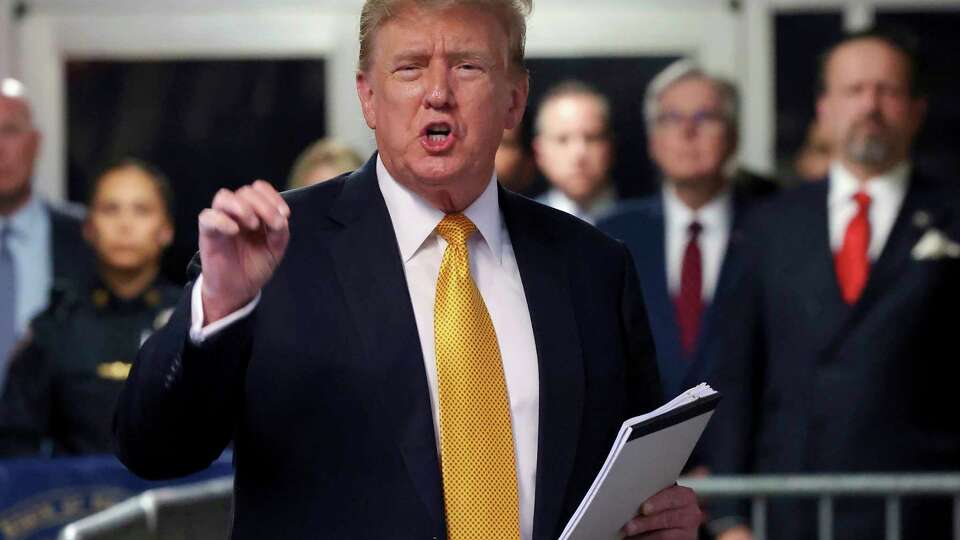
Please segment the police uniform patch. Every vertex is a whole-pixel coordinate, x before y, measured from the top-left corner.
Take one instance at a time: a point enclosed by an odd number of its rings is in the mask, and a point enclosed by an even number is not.
[[[121,361],[117,361],[109,363],[102,363],[97,366],[97,372],[98,376],[104,379],[116,381],[123,381],[127,379],[132,366],[132,364]]]

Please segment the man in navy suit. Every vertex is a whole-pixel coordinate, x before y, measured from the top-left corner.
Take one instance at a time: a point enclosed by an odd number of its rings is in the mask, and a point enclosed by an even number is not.
[[[958,376],[956,315],[960,299],[960,197],[956,185],[940,183],[912,169],[908,152],[926,111],[922,79],[912,48],[895,35],[870,31],[847,37],[825,55],[817,114],[836,143],[828,181],[804,186],[779,197],[756,214],[745,240],[750,265],[736,288],[737,308],[726,317],[725,344],[714,382],[726,399],[714,419],[711,459],[715,474],[850,473],[957,470],[960,466],[960,428],[952,401]],[[834,506],[834,537],[839,540],[883,537],[883,501],[874,499],[842,499]],[[791,540],[816,536],[816,501],[772,500],[768,509],[769,538]],[[902,538],[915,539],[948,538],[950,529],[949,501],[904,500]],[[718,505],[712,516],[723,540],[751,538],[746,505]]]
[[[628,251],[577,219],[500,189],[494,177],[494,155],[504,129],[514,127],[523,115],[529,83],[523,66],[524,11],[512,0],[435,2],[369,0],[362,10],[357,88],[366,122],[375,132],[379,152],[359,171],[280,197],[266,181],[219,194],[199,218],[201,271],[167,325],[144,344],[119,402],[115,423],[119,457],[135,472],[153,478],[178,476],[204,468],[233,440],[236,460],[234,538],[514,538],[545,540],[556,538],[596,475],[623,420],[661,402],[650,334]],[[447,460],[498,439],[502,419],[488,404],[463,416],[484,415],[468,438],[450,436],[450,378],[475,377],[476,383],[459,387],[465,395],[496,377],[506,388],[509,450],[497,456],[510,462],[509,470],[487,453],[451,468]],[[624,534],[636,538],[694,538],[700,514],[691,490],[673,486],[638,504],[639,515],[624,525]],[[469,372],[457,372],[441,362],[450,347],[471,347],[452,338],[454,332],[476,331],[473,325],[450,326],[443,314],[476,305],[478,295],[496,342],[477,352],[453,357]],[[458,280],[470,280],[475,294],[457,307],[441,303],[452,258],[460,261]],[[478,373],[470,367],[496,351],[495,366]],[[501,532],[506,513],[512,514],[511,533],[490,532],[494,518]],[[477,471],[489,471],[468,482],[447,481]]]
[[[639,200],[623,203],[609,216],[598,223],[598,228],[623,241],[630,250],[636,264],[656,345],[662,384],[667,399],[704,380],[717,337],[715,327],[723,309],[716,308],[742,268],[737,253],[743,213],[760,196],[748,186],[732,182],[724,170],[737,147],[737,98],[735,89],[727,82],[709,75],[686,59],[671,65],[651,81],[645,97],[645,115],[648,128],[650,154],[664,175],[661,193]]]

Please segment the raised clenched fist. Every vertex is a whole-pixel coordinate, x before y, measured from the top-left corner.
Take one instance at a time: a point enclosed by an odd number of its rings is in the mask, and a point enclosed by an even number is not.
[[[221,189],[215,196],[211,206],[199,214],[199,244],[203,277],[202,292],[205,326],[239,309],[252,300],[272,276],[283,257],[289,240],[288,218],[291,210],[278,192],[268,182],[258,180],[235,191]]]

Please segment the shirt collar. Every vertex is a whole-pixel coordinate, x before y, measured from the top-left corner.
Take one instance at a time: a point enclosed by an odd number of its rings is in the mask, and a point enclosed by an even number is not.
[[[690,223],[695,220],[700,223],[705,232],[720,230],[727,230],[730,226],[732,202],[732,189],[728,183],[725,187],[706,204],[696,211],[692,210],[681,201],[672,182],[666,181],[663,188],[663,196],[668,224],[672,227],[686,230]]]
[[[829,175],[830,183],[829,187],[828,204],[831,207],[850,201],[855,194],[863,188],[872,199],[901,199],[907,188],[912,167],[910,163],[906,161],[902,162],[882,174],[869,178],[865,183],[861,183],[840,161],[834,161],[830,167]]]
[[[29,237],[33,231],[39,230],[38,223],[42,221],[45,217],[45,212],[44,205],[40,197],[35,194],[32,194],[25,205],[19,209],[10,217],[0,220],[0,223],[5,227],[11,227],[11,234],[21,237]]]
[[[603,188],[585,205],[581,205],[569,197],[559,189],[553,188],[547,192],[546,199],[548,205],[554,208],[576,216],[582,219],[595,218],[601,215],[615,203],[616,197],[616,193],[612,186],[608,185]]]
[[[434,232],[436,227],[446,214],[432,206],[425,200],[396,181],[386,168],[378,154],[376,167],[378,183],[389,213],[398,242],[402,259],[405,263],[413,257],[423,244]],[[500,213],[496,174],[493,174],[486,188],[476,200],[464,210],[463,214],[472,221],[497,262],[501,262],[502,232],[502,218]]]

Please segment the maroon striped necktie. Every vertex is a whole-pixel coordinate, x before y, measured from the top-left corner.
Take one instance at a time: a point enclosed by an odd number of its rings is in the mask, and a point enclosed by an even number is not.
[[[675,301],[681,340],[681,344],[684,355],[689,358],[695,350],[701,318],[704,307],[702,296],[702,258],[698,240],[699,236],[702,231],[702,225],[696,221],[692,221],[688,228],[689,238],[683,257],[681,269],[680,289],[679,294]]]

